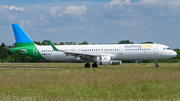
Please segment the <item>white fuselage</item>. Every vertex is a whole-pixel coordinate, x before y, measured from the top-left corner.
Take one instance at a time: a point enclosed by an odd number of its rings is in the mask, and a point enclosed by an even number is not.
[[[60,52],[62,51],[54,51],[52,47],[50,45],[44,46],[38,46],[37,44],[37,47],[39,51],[44,58],[45,59],[49,61],[74,61],[79,60],[81,59],[77,56],[79,55],[71,56],[73,55],[64,54],[66,51],[69,52],[79,53],[93,55],[97,55],[95,56],[102,55],[111,57],[112,60],[154,60],[167,59],[175,57],[178,54],[172,50],[170,50],[168,46],[159,44],[116,44],[114,45],[55,45],[59,50],[63,50],[64,52]]]

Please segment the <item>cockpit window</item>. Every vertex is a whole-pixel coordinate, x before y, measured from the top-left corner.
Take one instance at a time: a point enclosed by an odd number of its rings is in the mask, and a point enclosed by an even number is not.
[[[163,50],[171,50],[171,48],[163,48]]]

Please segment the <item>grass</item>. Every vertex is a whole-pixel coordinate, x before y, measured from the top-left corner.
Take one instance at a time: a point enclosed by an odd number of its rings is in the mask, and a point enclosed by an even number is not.
[[[0,63],[0,67],[80,67],[84,68],[84,64],[86,63]],[[137,68],[141,67],[139,68],[144,67],[142,68],[146,67],[151,68],[155,66],[155,63],[123,63],[120,65],[116,65],[106,66],[100,65],[97,67],[101,67],[99,68],[104,67],[127,67],[125,68],[130,67],[134,67],[132,68],[139,67]],[[159,66],[165,68],[173,67],[172,68],[180,67],[180,63],[158,63]]]
[[[91,100],[95,101],[100,100],[115,100],[113,101],[122,100],[137,100],[135,101],[144,100],[180,100],[180,64],[178,63],[170,64],[172,63],[160,64],[160,68],[155,68],[153,64],[135,64],[137,63],[129,64],[123,64],[119,66],[101,66],[98,68],[91,68],[87,69],[83,68],[84,64],[78,63],[72,63],[68,64],[64,63],[58,63],[30,64],[32,63],[26,64],[8,64],[0,64],[0,67],[37,67],[83,67],[81,68],[77,68],[69,69],[71,68],[55,69],[56,70],[50,69],[0,69],[0,99],[3,100],[65,100],[78,100],[82,101],[87,100]]]

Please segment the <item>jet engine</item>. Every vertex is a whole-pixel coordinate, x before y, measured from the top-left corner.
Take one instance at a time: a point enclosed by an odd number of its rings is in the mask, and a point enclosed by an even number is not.
[[[121,64],[121,60],[111,60],[111,63],[109,64],[114,65],[120,65]]]
[[[109,56],[104,56],[102,57],[97,57],[97,63],[100,65],[120,65],[121,63],[121,61],[119,60],[111,60],[113,59]]]
[[[101,57],[97,57],[97,63],[101,65],[110,65],[111,59],[112,58],[108,56],[105,56]]]

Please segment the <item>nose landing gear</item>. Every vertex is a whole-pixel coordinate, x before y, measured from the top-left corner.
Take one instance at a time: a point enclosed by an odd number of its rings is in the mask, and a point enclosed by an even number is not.
[[[157,60],[155,60],[155,67],[158,68],[160,66],[157,64]]]

